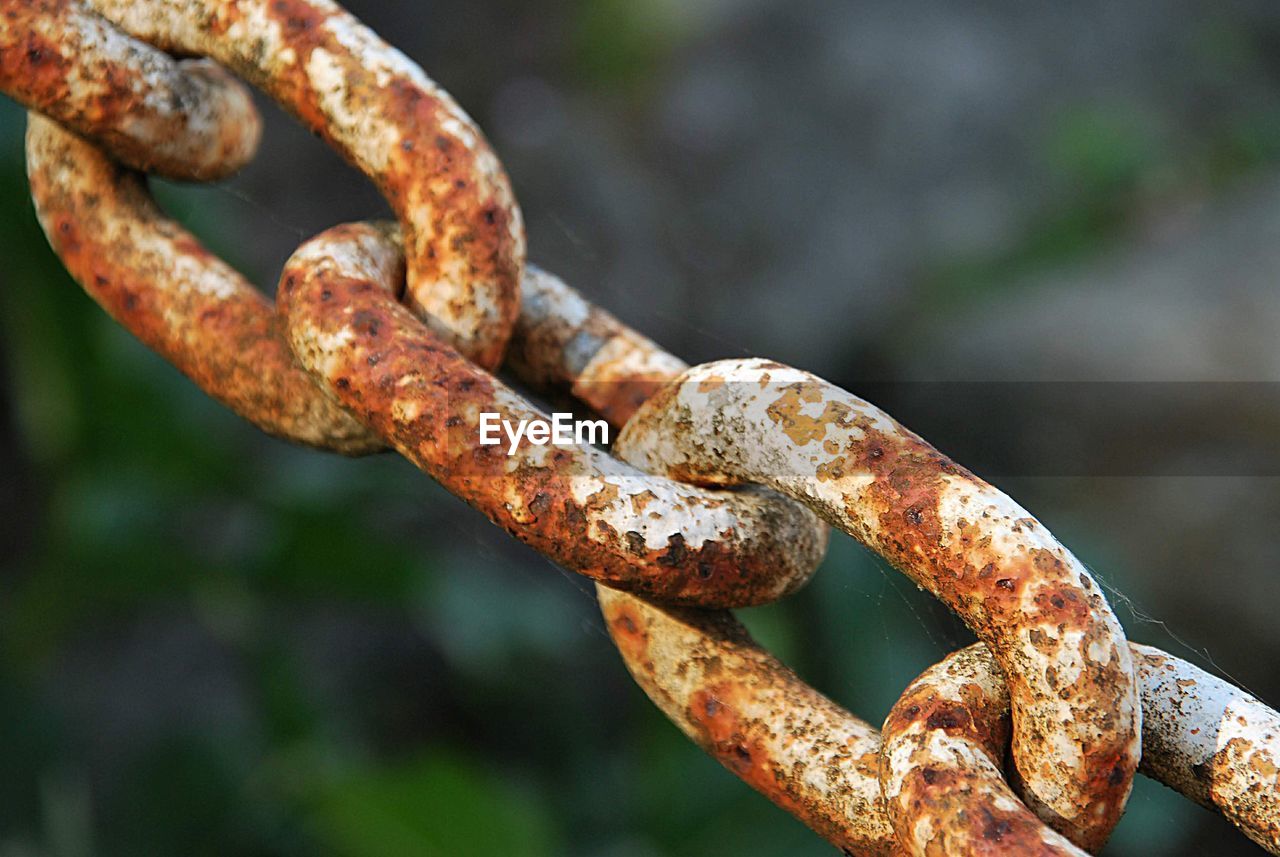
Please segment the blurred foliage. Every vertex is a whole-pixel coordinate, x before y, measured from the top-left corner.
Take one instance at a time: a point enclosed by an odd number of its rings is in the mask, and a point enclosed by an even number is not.
[[[1080,103],[1065,107],[1041,136],[1045,176],[1069,189],[1066,201],[1024,226],[1019,238],[999,251],[983,257],[942,260],[925,270],[920,281],[936,312],[946,312],[960,302],[991,295],[1024,283],[1027,275],[1062,267],[1111,247],[1140,230],[1148,212],[1171,209],[1204,198],[1280,160],[1280,111],[1272,104],[1245,104],[1191,138],[1173,132],[1171,122],[1136,103]],[[1256,53],[1257,41],[1226,25],[1206,28],[1200,49],[1211,70],[1262,66],[1266,60]]]
[[[652,78],[657,65],[676,43],[682,29],[682,5],[671,0],[596,0],[577,4],[574,40],[578,75],[603,87],[633,86]]]
[[[445,754],[406,763],[382,766],[366,772],[353,774],[325,787],[317,798],[314,812],[317,825],[330,838],[337,852],[365,857],[396,857],[407,854],[452,856],[501,854],[516,857],[536,857],[555,853],[547,808],[531,796],[512,792],[503,783],[478,771],[471,761]]]

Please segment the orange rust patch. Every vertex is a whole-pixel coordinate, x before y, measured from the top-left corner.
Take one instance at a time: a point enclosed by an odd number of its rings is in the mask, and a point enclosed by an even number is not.
[[[630,606],[624,603],[616,606],[610,619],[611,634],[615,643],[628,662],[635,664],[646,662],[648,658],[649,636],[643,621]]]
[[[22,31],[18,22],[19,14],[12,4],[7,4],[3,14],[10,32],[20,34],[13,44],[0,52],[0,89],[6,93],[25,91],[30,99],[36,103],[53,104],[66,98],[69,89],[67,71],[71,64],[62,54],[59,46],[33,30]]]
[[[759,732],[769,727],[739,718],[737,698],[741,691],[736,685],[714,685],[695,692],[689,699],[688,721],[701,731],[700,744],[723,765],[745,782],[788,812],[798,814],[801,809],[794,795],[770,763],[771,755]]]
[[[1090,615],[1090,607],[1074,587],[1055,583],[1038,586],[1033,600],[1045,622],[1053,623],[1066,623],[1072,627],[1080,627],[1086,624]]]
[[[179,179],[211,180],[228,176],[246,163],[256,147],[261,124],[245,89],[224,71],[207,64],[182,64],[149,45],[120,38],[105,38],[111,26],[78,3],[67,0],[0,0],[0,90],[20,103],[107,147],[115,158],[135,168]]]
[[[54,249],[87,293],[132,333],[174,365],[209,394],[271,434],[354,453],[382,448],[382,444],[326,399],[296,364],[280,337],[271,303],[227,268],[215,268],[216,262],[192,237],[157,211],[139,177],[114,165],[90,145],[43,119],[32,119],[29,140],[32,193]],[[184,280],[173,281],[175,260],[180,258],[195,276],[216,276],[226,291],[214,295]],[[156,284],[171,281],[164,289]]]
[[[830,425],[842,423],[849,413],[848,407],[839,402],[828,402],[820,416],[814,417],[803,413],[804,405],[821,401],[821,390],[816,385],[804,384],[787,385],[781,396],[769,405],[766,412],[772,421],[780,425],[787,436],[800,447],[824,438]]]

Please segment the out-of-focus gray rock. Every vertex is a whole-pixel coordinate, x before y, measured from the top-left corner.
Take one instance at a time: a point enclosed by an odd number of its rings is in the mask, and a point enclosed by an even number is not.
[[[1085,453],[1112,442],[1146,438],[1142,473],[1115,457],[1096,471],[1066,479],[1015,480],[1017,494],[1038,514],[1065,524],[1056,531],[1094,564],[1103,580],[1124,581],[1113,598],[1133,635],[1196,657],[1197,651],[1269,700],[1280,692],[1273,670],[1258,667],[1257,652],[1275,649],[1275,609],[1280,600],[1280,546],[1275,521],[1280,520],[1280,476],[1262,470],[1262,455],[1232,472],[1215,470],[1215,458],[1229,445],[1216,440],[1253,425],[1259,445],[1274,454],[1280,429],[1274,389],[1280,380],[1280,178],[1274,174],[1242,185],[1214,202],[1171,217],[1105,255],[1052,274],[1029,277],[964,310],[912,329],[900,351],[902,377],[997,383],[959,386],[964,389],[996,389],[1002,381],[1041,382],[1043,402],[1060,392],[1077,396],[1078,412],[1064,415],[1056,428],[1008,432],[1004,442],[1039,441],[1050,455],[1078,444]],[[992,423],[1030,421],[1026,402],[1012,397],[987,415]],[[1092,389],[1098,402],[1122,403],[1122,408],[1090,407]],[[1196,651],[1187,652],[1168,632],[1188,641]],[[1062,386],[1054,381],[1101,382]]]
[[[1280,174],[1252,180],[1219,201],[1170,217],[1160,226],[1096,259],[1069,269],[1027,278],[946,319],[934,319],[908,337],[915,344],[903,358],[904,374],[916,378],[985,381],[1280,381]]]

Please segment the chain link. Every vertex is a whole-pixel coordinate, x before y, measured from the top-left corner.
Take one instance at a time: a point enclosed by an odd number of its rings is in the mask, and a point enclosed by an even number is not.
[[[502,166],[468,116],[415,65],[327,0],[0,0],[0,89],[30,108],[27,169],[40,223],[69,272],[106,311],[215,398],[272,435],[351,455],[393,448],[524,543],[595,581],[610,634],[637,682],[672,722],[737,775],[849,854],[1079,853],[1099,848],[1119,819],[1137,767],[1226,816],[1271,853],[1280,853],[1280,716],[1232,686],[1158,650],[1131,645],[1088,571],[1029,513],[866,402],[807,373],[767,361],[726,361],[690,368],[544,272],[524,264],[523,222]],[[723,608],[771,602],[802,586],[824,555],[824,521],[853,535],[957,611],[984,644],[953,655],[912,683],[886,720],[885,737],[811,688],[753,641]],[[260,123],[244,88],[209,60],[172,60],[163,49],[210,57],[268,93],[372,178],[390,202],[400,223],[340,225],[303,244],[284,266],[276,306],[158,209],[137,170],[190,179],[220,178],[245,164],[257,145]],[[481,413],[519,421],[541,414],[489,372],[501,363],[530,385],[566,390],[621,430],[613,455],[588,447],[519,445],[512,454],[479,444]],[[1011,744],[1017,793],[1002,778],[1005,744]]]
[[[268,94],[363,172],[379,187],[404,227],[407,252],[407,303],[461,352],[489,370],[499,365],[518,310],[520,277],[525,255],[523,222],[503,167],[470,117],[417,66],[333,2],[325,0],[118,0],[93,0],[84,4],[132,35],[167,50],[212,58]]]
[[[414,464],[525,543],[569,569],[626,590],[672,602],[708,606],[740,606],[770,602],[803,584],[821,559],[826,545],[826,529],[810,512],[759,489],[737,492],[711,490],[644,473],[591,446],[520,445],[510,453],[497,446],[479,446],[481,413],[491,413],[512,422],[542,417],[540,413],[497,379],[455,351],[395,299],[397,244],[377,226],[355,224],[337,227],[305,243],[286,264],[277,295],[286,335],[300,364],[345,408]]]
[[[695,367],[656,394],[627,424],[616,443],[617,454],[648,469],[702,482],[766,484],[805,504],[881,556],[952,608],[990,649],[1007,676],[1014,713],[1013,756],[1027,798],[1055,826],[1088,847],[1100,846],[1120,816],[1139,757],[1139,712],[1132,666],[1122,629],[1088,571],[1024,508],[954,463],[872,405],[808,373],[763,360],[729,360]]]
[[[105,146],[122,165],[179,180],[214,180],[230,175],[248,163],[257,149],[262,125],[247,89],[217,64],[206,60],[176,61],[166,53],[127,36],[75,0],[32,0],[4,3],[0,35],[0,89],[25,106],[37,109],[60,124]]]
[[[1001,777],[1008,735],[1009,693],[996,662],[985,647],[977,645],[951,655],[916,679],[893,707],[885,722],[880,774],[888,813],[898,839],[911,854],[924,857],[933,841],[942,840],[948,853],[978,853],[993,836],[1007,843],[1010,852],[1076,856],[1085,853],[1044,825],[1018,799]],[[1275,852],[1280,806],[1273,773],[1280,758],[1280,716],[1230,684],[1151,647],[1131,644],[1144,714],[1142,771],[1207,807],[1217,808],[1262,847]]]

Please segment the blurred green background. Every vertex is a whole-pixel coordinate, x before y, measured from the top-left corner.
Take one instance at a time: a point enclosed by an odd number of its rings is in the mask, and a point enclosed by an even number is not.
[[[512,173],[529,224],[531,257],[691,361],[755,352],[803,366],[848,385],[907,379],[1268,380],[1280,373],[1280,52],[1280,20],[1273,3],[985,4],[623,0],[449,3],[350,3],[350,8],[426,67],[483,124]],[[225,412],[110,322],[64,274],[35,224],[23,178],[21,110],[0,101],[0,746],[0,857],[116,855],[588,855],[595,857],[830,854],[831,849],[688,744],[631,683],[605,634],[589,585],[535,556],[392,455],[350,461],[273,442]],[[1131,636],[1228,672],[1274,704],[1280,699],[1275,626],[1278,480],[1206,473],[1026,475],[988,474],[1050,525],[1108,584]],[[896,573],[841,536],[811,586],[785,603],[742,613],[758,637],[824,692],[876,723],[914,674],[970,639],[963,627]],[[242,176],[214,189],[156,184],[163,203],[225,257],[267,286],[298,241],[338,221],[384,215],[385,206],[359,176],[265,103],[269,127],[261,156]],[[1227,825],[1158,786],[1141,782],[1108,854],[1244,854],[1253,848]],[[928,439],[964,463],[1023,440],[992,422],[929,425]],[[879,402],[913,427],[910,403]]]

